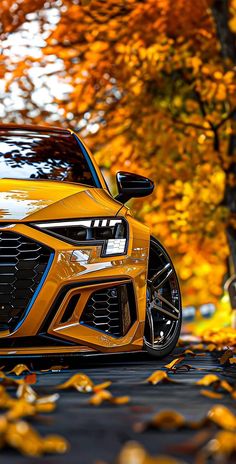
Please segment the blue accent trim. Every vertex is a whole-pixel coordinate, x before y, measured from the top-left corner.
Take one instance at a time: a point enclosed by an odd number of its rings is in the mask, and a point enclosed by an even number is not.
[[[35,301],[39,294],[46,279],[52,264],[54,257],[55,253],[51,253],[49,258],[48,263],[42,277],[40,282],[36,290],[35,291],[33,296],[25,312],[24,316],[20,321],[16,327],[14,331],[14,332],[17,331],[22,324],[26,318],[32,307],[35,302]]]
[[[91,159],[85,147],[75,133],[73,133],[73,135],[83,154],[91,171],[93,178],[93,179],[95,183],[95,187],[100,188],[102,188],[102,186],[98,176]]]

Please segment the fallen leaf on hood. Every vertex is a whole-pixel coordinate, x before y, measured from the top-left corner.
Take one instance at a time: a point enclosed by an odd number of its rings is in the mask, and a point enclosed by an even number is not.
[[[108,382],[98,385],[95,386],[93,382],[87,375],[80,373],[74,375],[64,383],[58,386],[57,388],[62,389],[67,389],[74,388],[78,391],[84,393],[88,393],[94,391],[98,391],[104,388],[104,384],[106,386],[110,386],[112,382]]]
[[[209,398],[216,399],[222,399],[223,395],[221,393],[215,392],[211,390],[202,389],[200,392],[203,396],[205,396]]]
[[[119,464],[184,464],[183,462],[169,456],[161,455],[154,457],[148,454],[146,450],[144,449],[142,445],[134,441],[125,444],[120,452],[118,457],[116,461]]]
[[[25,455],[32,456],[40,456],[46,453],[65,453],[68,449],[68,445],[67,441],[63,438],[58,436],[47,436],[44,438],[39,435],[36,430],[31,427],[27,422],[23,421],[19,421],[15,422],[9,422],[7,426],[6,430],[3,436],[3,441],[6,445],[16,449],[20,452]]]
[[[170,362],[169,364],[165,365],[165,369],[166,368],[169,370],[174,370],[175,366],[181,362],[183,359],[184,361],[184,357],[180,356],[182,357],[179,357]]]
[[[233,365],[231,364],[236,364],[236,357],[231,357],[229,360],[230,364]]]
[[[153,372],[149,378],[148,376],[147,382],[152,384],[155,385],[161,382],[170,382],[175,383],[175,381],[170,378],[165,371],[158,370],[154,372]]]
[[[18,376],[19,376],[24,372],[28,372],[26,371],[30,372],[30,369],[24,364],[19,364],[15,366],[12,370],[8,372],[8,374],[13,373]]]
[[[106,401],[112,404],[121,405],[126,404],[130,401],[130,397],[127,396],[115,397],[107,390],[99,390],[90,398],[89,403],[90,404],[94,406],[98,406],[104,402],[106,402]]]

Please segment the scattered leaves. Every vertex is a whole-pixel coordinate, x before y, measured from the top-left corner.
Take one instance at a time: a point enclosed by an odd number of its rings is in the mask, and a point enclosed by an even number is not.
[[[125,396],[115,397],[107,390],[99,390],[90,398],[89,403],[91,405],[95,406],[99,406],[104,402],[108,402],[112,404],[118,405],[122,405],[126,404],[130,402],[130,398],[129,396]]]
[[[22,373],[26,372],[30,372],[30,369],[24,364],[19,364],[15,366],[12,370],[7,373],[10,374],[14,374],[18,376],[22,375]]]
[[[174,380],[173,380],[169,377],[165,371],[158,370],[150,374],[152,375],[148,377],[147,382],[152,384],[155,385],[162,382],[167,383],[169,382],[174,383]]]
[[[98,392],[96,391],[102,390],[107,387],[111,385],[111,382],[108,381],[99,385],[95,386],[93,382],[87,375],[80,373],[74,375],[64,383],[58,386],[57,388],[60,389],[69,389],[74,388],[78,391],[82,393],[89,393],[93,391]]]

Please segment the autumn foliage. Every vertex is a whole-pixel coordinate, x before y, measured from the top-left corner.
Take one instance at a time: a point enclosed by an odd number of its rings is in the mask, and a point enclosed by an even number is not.
[[[217,7],[220,1],[206,0],[145,0],[104,0],[19,1],[5,0],[0,7],[2,22],[1,34],[2,38],[1,73],[5,83],[1,111],[3,118],[8,121],[46,123],[69,126],[79,131],[93,150],[100,165],[113,174],[121,169],[150,176],[156,183],[157,187],[152,197],[135,203],[137,217],[151,226],[153,233],[167,246],[177,265],[186,303],[203,303],[216,300],[222,295],[222,283],[226,270],[226,260],[229,254],[225,228],[235,224],[234,212],[225,195],[226,189],[235,187],[235,170],[234,135],[236,96],[235,67],[233,52],[235,46],[234,37],[236,30],[236,0],[224,2],[226,7],[225,33],[232,41],[227,50],[222,40]],[[23,52],[15,49],[13,45],[15,34],[23,34],[32,20],[38,24],[38,51],[32,51],[30,42]],[[57,95],[49,84],[52,75],[60,85],[66,85],[66,93]],[[43,104],[36,95],[40,85],[48,95],[47,104]],[[16,94],[21,102],[16,108],[13,103]]]

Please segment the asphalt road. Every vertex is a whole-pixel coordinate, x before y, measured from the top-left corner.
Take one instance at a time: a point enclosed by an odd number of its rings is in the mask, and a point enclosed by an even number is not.
[[[31,464],[35,463],[52,464],[94,464],[99,461],[103,461],[109,464],[114,462],[115,457],[124,443],[130,440],[137,440],[144,445],[152,455],[163,454],[170,454],[184,460],[189,463],[193,462],[193,457],[173,452],[174,445],[185,443],[193,436],[195,432],[184,430],[170,433],[151,430],[144,433],[136,433],[133,429],[135,423],[146,420],[155,413],[163,409],[173,409],[185,415],[189,419],[200,419],[214,403],[218,403],[226,405],[235,411],[235,405],[229,395],[225,395],[223,400],[214,400],[201,396],[199,387],[195,386],[195,382],[205,374],[215,372],[221,375],[226,379],[236,381],[236,369],[232,367],[226,368],[220,366],[215,355],[207,353],[204,357],[186,358],[186,363],[190,364],[195,368],[203,368],[203,371],[192,369],[187,372],[173,374],[178,384],[161,384],[153,386],[144,383],[146,378],[156,369],[160,369],[174,357],[169,357],[161,361],[148,358],[143,354],[97,357],[74,361],[74,367],[60,372],[38,373],[35,389],[41,394],[48,394],[56,391],[56,386],[66,380],[76,372],[83,372],[90,376],[95,383],[100,383],[106,380],[112,380],[111,392],[115,395],[131,395],[131,403],[123,406],[104,404],[99,407],[88,405],[89,395],[79,393],[75,391],[61,391],[57,409],[53,414],[41,416],[32,420],[33,425],[43,434],[57,433],[66,437],[70,443],[71,447],[69,453],[61,456],[55,455],[36,459],[23,457],[10,450],[0,452],[0,462],[5,464]]]

